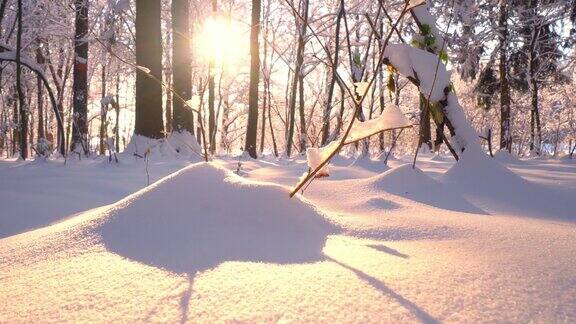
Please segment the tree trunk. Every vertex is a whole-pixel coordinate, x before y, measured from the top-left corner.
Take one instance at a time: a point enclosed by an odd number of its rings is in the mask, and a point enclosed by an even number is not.
[[[260,147],[260,153],[262,156],[264,149],[265,145],[266,127],[266,110],[268,97],[267,93],[268,89],[266,86],[266,80],[265,82],[263,99],[262,110],[261,122]]]
[[[173,88],[180,96],[186,100],[191,99],[192,83],[192,60],[190,42],[190,20],[189,16],[190,6],[190,0],[172,0],[172,5],[171,9],[172,13],[172,62]],[[172,129],[177,131],[186,130],[194,135],[192,112],[179,100],[172,101],[173,113],[173,118]]]
[[[87,0],[75,0],[74,5],[76,13],[75,24],[74,53],[75,52],[73,74],[73,97],[72,136],[71,151],[79,152],[80,148],[84,154],[88,154],[88,146],[87,139],[88,127],[87,123],[88,111],[87,107],[88,91],[88,67],[87,63],[88,57],[88,43],[87,39],[89,26],[88,19],[88,4]]]
[[[165,106],[165,126],[166,134],[172,133],[173,129],[173,108],[174,104],[173,99],[173,95],[171,91],[167,91],[166,95]],[[166,73],[165,77],[166,79],[166,83],[168,86],[173,88],[171,73]]]
[[[530,150],[536,152],[536,154],[540,155],[541,131],[540,119],[539,112],[539,103],[538,84],[535,79],[531,81],[531,123],[530,146]]]
[[[220,135],[220,145],[221,149],[227,153],[229,153],[230,149],[228,142],[229,117],[230,111],[230,106],[228,102],[228,98],[224,96],[223,100],[222,123]]]
[[[45,130],[44,110],[43,97],[43,83],[42,79],[39,74],[37,77],[37,99],[38,119],[37,128],[38,126],[37,137],[37,142],[39,142],[46,137]],[[38,47],[36,50],[36,62],[39,66],[43,66],[45,62],[44,56],[42,54],[40,47],[42,41],[38,41]]]
[[[268,18],[270,14],[270,3],[268,0],[268,3],[264,11],[265,11],[263,19],[266,23],[265,24],[265,31],[263,49],[263,57],[262,66],[264,86],[264,92],[262,108],[261,126],[260,143],[260,154],[262,155],[264,150],[266,133],[266,113],[268,102],[268,91],[270,90],[269,86],[270,76],[268,72],[268,41],[269,27]],[[271,113],[269,110],[269,114]]]
[[[137,70],[136,81],[136,95],[135,126],[134,133],[143,136],[154,139],[163,138],[162,84],[157,81],[162,79],[161,9],[161,0],[136,0],[136,59],[137,65],[150,71],[148,76],[147,71]]]
[[[380,113],[383,114],[385,107],[385,93],[384,72],[381,66],[378,72],[379,90],[379,95]],[[382,36],[384,33],[384,21],[381,17],[379,27],[379,32],[381,36],[378,42],[378,53],[382,52],[383,42],[384,41]],[[385,143],[384,132],[379,132],[379,150],[384,153],[385,147]]]
[[[208,70],[208,134],[210,153],[214,154],[215,150],[214,135],[216,127],[215,108],[215,67],[214,65],[215,63],[213,59],[210,59]],[[212,11],[215,16],[217,12],[217,0],[212,0]]]
[[[120,119],[120,105],[119,101],[120,81],[120,76],[121,75],[117,74],[116,79],[116,104],[115,109],[116,115],[115,136],[115,150],[116,152],[120,152],[120,129],[119,131],[120,122],[119,117]]]
[[[209,65],[208,94],[208,138],[209,142],[210,152],[213,154],[215,150],[215,146],[213,142],[213,136],[215,129],[215,85],[214,70],[214,66],[212,62]]]
[[[20,123],[19,125],[20,129],[19,135],[20,157],[24,160],[28,158],[28,111],[25,102],[25,98],[22,86],[21,73],[22,75],[21,66],[21,51],[22,29],[22,14],[23,16],[22,0],[17,0],[17,23],[18,25],[16,47],[16,84],[18,96]]]
[[[7,133],[4,130],[4,132],[0,134],[0,157],[3,152],[7,152],[6,148],[5,150]],[[0,123],[5,124],[7,123],[5,109],[1,109],[3,110],[0,110]],[[0,83],[2,82],[1,71],[0,69]],[[0,96],[3,95],[1,91],[0,92]]]
[[[267,90],[268,96],[268,106],[269,104],[268,111],[268,123],[270,128],[270,132],[273,146],[273,151],[275,156],[278,157],[279,155],[278,149],[277,145],[273,126],[272,121],[271,100],[271,95],[270,93],[269,80],[267,84],[268,92]]]
[[[106,97],[107,96],[106,91],[106,65],[103,63],[101,73],[101,91],[102,89],[101,98],[102,98],[101,103],[100,127],[99,134],[99,154],[104,155],[106,151],[105,148],[106,144],[107,132],[107,119],[108,105]]]
[[[429,106],[428,108],[429,103],[426,99],[422,93],[419,97],[420,111],[419,138],[419,150],[422,144],[426,144],[431,151],[433,147],[431,139],[430,111]]]
[[[330,118],[332,106],[332,101],[336,82],[337,74],[337,69],[339,62],[340,40],[340,32],[341,22],[344,12],[344,8],[340,5],[336,21],[335,31],[334,50],[334,57],[333,62],[334,66],[329,67],[330,71],[330,80],[328,86],[327,93],[327,97],[323,113],[323,122],[322,129],[321,146],[327,145],[330,135]]]
[[[537,50],[537,44],[540,33],[540,29],[539,25],[534,25],[532,28],[532,35],[529,47],[529,65],[528,70],[529,76],[529,86],[531,94],[531,122],[530,145],[530,150],[536,152],[536,154],[540,155],[541,129],[539,111],[539,87],[537,79],[537,71],[539,67],[539,62]],[[535,0],[530,2],[530,7],[534,12],[533,17],[537,16],[536,10],[537,6],[537,2]]]
[[[303,0],[302,13],[303,21],[300,21],[300,17],[296,16],[297,26],[301,27],[298,33],[298,38],[296,60],[290,94],[289,121],[289,128],[286,147],[287,156],[290,157],[292,150],[295,121],[295,117],[297,93],[297,88],[302,71],[305,42],[305,37],[308,21],[308,0]]]
[[[340,91],[340,105],[339,110],[336,121],[336,125],[334,130],[334,134],[331,138],[338,138],[342,130],[343,126],[343,119],[345,107],[345,91],[344,86],[339,83],[338,83]]]
[[[438,153],[440,150],[441,146],[444,141],[444,129],[445,125],[444,122],[443,122],[436,124],[436,134],[434,144],[434,151]]]
[[[2,0],[0,3],[0,26],[2,26],[2,22],[5,15],[5,11],[8,3],[8,0]],[[0,28],[0,37],[2,34],[2,28]]]
[[[500,149],[511,151],[511,132],[510,128],[511,122],[510,92],[508,76],[507,54],[508,44],[508,32],[507,21],[508,15],[507,0],[500,0],[499,25],[499,33],[498,33],[500,42],[499,47],[499,65],[500,87]]]
[[[305,117],[305,109],[304,86],[304,76],[301,74],[298,80],[299,84],[299,110],[300,124],[299,149],[301,154],[305,153],[306,147],[306,137],[307,135]]]
[[[12,121],[13,125],[17,125],[19,127],[14,127],[12,133],[12,145],[11,156],[15,156],[18,154],[18,150],[20,141],[19,139],[20,129],[20,117],[21,119],[19,107],[18,91],[15,86],[12,90],[12,102],[13,106]]]
[[[260,67],[259,54],[259,34],[260,24],[261,0],[252,0],[251,32],[250,37],[251,42],[250,47],[250,54],[251,58],[250,73],[249,98],[249,109],[245,145],[245,149],[253,159],[257,157],[257,137],[258,115],[258,100],[259,78]]]

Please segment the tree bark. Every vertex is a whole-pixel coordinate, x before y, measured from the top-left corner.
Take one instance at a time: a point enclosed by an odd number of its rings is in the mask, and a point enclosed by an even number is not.
[[[531,122],[530,145],[530,150],[536,152],[536,154],[540,155],[541,131],[539,105],[539,86],[537,78],[537,71],[539,67],[539,61],[537,47],[538,40],[540,33],[540,28],[539,23],[535,23],[533,22],[531,39],[529,46],[529,65],[528,69],[529,77],[529,86],[531,94]],[[532,0],[530,3],[530,8],[533,18],[537,18],[537,8],[538,4],[536,0]]]
[[[302,71],[305,42],[305,37],[308,21],[308,0],[303,0],[302,15],[303,21],[296,25],[300,27],[298,34],[298,38],[296,60],[290,94],[289,119],[289,127],[286,148],[287,156],[290,157],[292,151],[293,139],[295,124],[295,117],[297,94],[298,85]],[[296,21],[300,21],[300,17],[296,16]]]
[[[268,111],[268,123],[270,128],[270,132],[273,146],[273,151],[275,156],[278,157],[279,155],[278,149],[277,145],[273,126],[272,121],[272,116],[271,105],[270,100],[271,102],[271,96],[269,86],[269,82],[268,82],[267,86],[268,88],[268,92],[267,90],[268,96],[268,106],[269,104]]]
[[[305,152],[307,139],[306,140],[307,132],[306,130],[305,111],[304,84],[304,76],[301,74],[298,80],[299,84],[299,109],[300,125],[299,148],[300,153],[302,154]]]
[[[268,99],[270,87],[269,86],[270,76],[267,71],[268,71],[268,41],[269,27],[268,18],[270,14],[270,3],[268,0],[268,3],[264,11],[265,11],[263,19],[266,23],[265,24],[265,31],[263,49],[263,54],[262,69],[263,73],[264,89],[262,109],[261,125],[260,144],[260,154],[262,155],[264,150],[266,133],[266,112],[268,103]],[[270,110],[267,114],[271,114]]]
[[[20,158],[24,160],[28,158],[28,111],[26,107],[24,94],[22,86],[21,73],[21,52],[22,30],[22,14],[23,16],[22,0],[17,0],[17,21],[18,29],[17,27],[16,64],[16,84],[18,96],[18,103],[20,119],[19,128],[20,128],[19,135]]]
[[[121,75],[117,74],[116,79],[116,107],[115,105],[116,118],[115,123],[116,121],[115,128],[115,150],[116,152],[120,152],[120,132],[119,128],[120,122],[120,105],[119,101],[120,81],[120,76]]]
[[[190,19],[189,15],[190,9],[190,0],[172,0],[172,8],[171,6],[172,16],[172,76],[173,88],[180,96],[186,100],[191,99],[192,83],[192,60],[190,42]],[[179,100],[172,101],[173,113],[172,129],[177,131],[186,130],[194,135],[192,112]]]
[[[87,40],[89,24],[88,19],[88,4],[87,0],[75,0],[74,5],[76,13],[75,24],[74,51],[75,55],[73,69],[73,106],[71,151],[79,152],[80,148],[85,155],[89,152],[87,140],[88,127],[87,123],[88,111],[87,107],[88,91],[88,40]]]
[[[101,98],[101,112],[100,119],[99,142],[99,154],[104,155],[106,151],[105,148],[106,143],[105,143],[107,135],[107,118],[108,104],[106,98],[106,65],[103,63],[101,73],[101,91],[102,89]]]
[[[161,0],[136,0],[136,61],[138,66],[150,70],[149,74],[139,68],[136,75],[136,95],[135,126],[134,133],[143,136],[154,139],[163,138],[162,84],[157,81],[162,79],[162,55],[161,32]]]
[[[332,106],[332,100],[333,98],[337,75],[337,69],[339,62],[340,40],[340,32],[341,22],[344,12],[344,8],[340,5],[337,17],[336,19],[334,47],[334,57],[333,62],[334,66],[329,67],[330,71],[330,80],[328,86],[327,93],[327,97],[323,113],[323,122],[322,129],[321,146],[327,145],[330,135],[330,118]]]
[[[45,130],[44,108],[43,87],[43,83],[42,79],[38,74],[37,79],[37,99],[38,119],[37,128],[38,126],[37,137],[37,141],[39,142],[46,137]],[[43,66],[45,62],[44,55],[43,57],[40,47],[41,45],[41,41],[38,41],[38,47],[36,50],[36,62],[39,66]]]
[[[211,58],[209,62],[208,73],[208,135],[209,145],[211,154],[214,154],[215,150],[215,145],[214,141],[215,137],[216,122],[215,113],[215,65],[215,61]],[[217,0],[212,0],[212,11],[215,16],[217,12]]]
[[[250,54],[251,58],[250,73],[249,96],[249,106],[248,119],[245,143],[245,149],[253,159],[257,157],[257,138],[258,116],[258,100],[259,78],[260,67],[259,50],[259,34],[260,24],[261,0],[252,0],[252,6],[250,44]]]
[[[511,123],[510,90],[508,76],[507,54],[508,46],[508,30],[507,23],[508,13],[507,0],[500,0],[499,17],[499,31],[498,33],[500,42],[499,47],[499,65],[500,87],[500,149],[511,151],[511,132],[510,127]]]
[[[419,136],[419,149],[422,144],[426,144],[431,151],[433,147],[431,137],[430,111],[429,106],[428,108],[429,103],[426,99],[422,93],[419,97],[420,111]]]

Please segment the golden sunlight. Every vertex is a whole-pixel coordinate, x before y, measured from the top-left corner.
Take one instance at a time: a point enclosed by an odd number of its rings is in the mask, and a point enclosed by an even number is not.
[[[248,57],[249,43],[249,28],[239,23],[227,18],[219,16],[207,18],[202,25],[196,39],[197,52],[203,60],[219,65],[234,66],[238,64],[242,59]]]

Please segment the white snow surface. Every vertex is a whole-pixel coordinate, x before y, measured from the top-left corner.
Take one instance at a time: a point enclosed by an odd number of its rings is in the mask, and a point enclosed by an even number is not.
[[[131,158],[136,157],[142,159],[148,158],[153,159],[178,158],[186,157],[197,161],[202,159],[203,153],[194,136],[186,131],[179,132],[174,130],[167,138],[155,139],[151,139],[147,137],[139,135],[133,135],[128,145],[121,155],[126,158]]]
[[[10,161],[0,160],[0,239],[12,235],[51,224],[76,213],[113,203],[142,188],[147,186],[146,164],[143,160],[133,156],[122,156],[119,164],[108,162],[108,158],[78,160],[71,157],[65,164],[63,160],[50,160],[44,161],[40,158],[35,161]],[[148,164],[149,179],[152,183],[189,164],[189,159],[177,159],[161,160],[151,159]]]
[[[109,188],[108,182],[125,183],[126,191],[133,176],[142,174],[121,163],[118,167],[98,162],[81,161],[65,166],[50,163],[1,161],[0,166],[0,206],[40,221],[46,197],[32,189],[50,186],[52,197],[61,197],[59,223],[16,235],[7,234],[0,241],[0,322],[370,322],[576,322],[576,237],[574,197],[576,190],[576,164],[572,161],[516,161],[513,165],[489,160],[477,161],[466,156],[458,163],[423,153],[415,170],[402,159],[389,161],[391,168],[378,161],[355,161],[338,155],[332,162],[331,177],[315,180],[303,194],[289,200],[287,189],[307,167],[305,160],[244,160],[240,177],[226,170],[238,167],[235,158],[191,165],[109,206],[84,198],[66,197],[66,193],[98,195]],[[67,218],[66,203],[82,202],[89,211]],[[169,158],[151,165],[157,169],[189,163]],[[16,217],[1,214],[0,229],[19,221]],[[18,194],[29,198],[11,206]],[[112,181],[103,175],[117,167]],[[77,182],[83,174],[91,186]],[[74,174],[65,179],[59,179],[69,172]],[[27,185],[13,182],[17,178]]]
[[[195,156],[199,159],[201,159],[203,155],[202,149],[198,143],[196,137],[186,130],[180,131],[173,131],[167,138],[167,140],[171,146],[175,149],[177,153],[190,156]]]

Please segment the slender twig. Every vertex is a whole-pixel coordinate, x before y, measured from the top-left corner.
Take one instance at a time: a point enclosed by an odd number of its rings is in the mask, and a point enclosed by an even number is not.
[[[392,152],[395,147],[397,141],[404,130],[405,129],[401,129],[398,134],[394,138],[390,148],[386,155],[384,160],[384,164],[387,165],[387,162]]]

